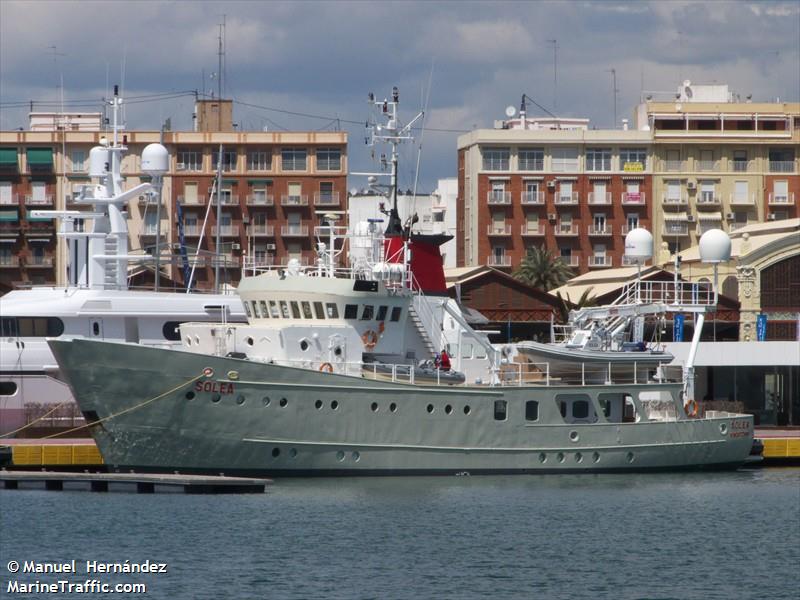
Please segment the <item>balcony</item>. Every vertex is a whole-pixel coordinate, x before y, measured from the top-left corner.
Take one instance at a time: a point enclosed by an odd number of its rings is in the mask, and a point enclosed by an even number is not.
[[[524,206],[543,206],[545,203],[545,197],[544,192],[540,191],[527,191],[521,193],[521,204]]]
[[[769,160],[769,172],[774,173],[791,173],[795,171],[794,161],[777,161]]]
[[[577,205],[579,202],[579,192],[565,192],[557,191],[555,198],[555,205]]]
[[[163,239],[167,234],[166,230],[164,226],[161,227],[160,232],[158,227],[154,225],[146,225],[141,229],[140,236],[143,237],[150,237],[155,238],[157,234]]]
[[[675,237],[676,236],[689,236],[689,225],[687,222],[671,221],[665,221],[663,228],[663,235]]]
[[[19,203],[19,194],[12,194],[5,198],[0,198],[0,206],[17,206]]]
[[[662,206],[686,206],[688,203],[688,197],[684,195],[677,196],[670,196],[665,194],[662,199]]]
[[[545,234],[546,226],[540,222],[536,224],[523,224],[521,227],[521,236],[544,236]]]
[[[719,208],[722,203],[721,197],[715,194],[700,194],[696,200],[696,204],[698,208]]]
[[[15,256],[10,256],[4,255],[0,257],[0,269],[6,268],[10,268],[14,269],[19,267],[19,257]]]
[[[686,170],[686,161],[678,160],[664,160],[662,162],[663,170],[670,172],[682,172]]]
[[[511,257],[508,255],[489,255],[487,258],[487,266],[494,267],[506,268],[511,266]]]
[[[201,227],[197,225],[184,225],[184,237],[199,237],[201,233]]]
[[[35,268],[52,268],[54,265],[54,257],[47,257],[42,256],[38,257],[31,257],[25,260],[25,265],[28,269]]]
[[[695,167],[696,171],[709,172],[715,172],[719,170],[719,161],[715,160],[695,160]]]
[[[247,206],[251,206],[256,207],[262,206],[269,207],[274,206],[274,196],[270,195],[262,194],[251,194],[246,196],[246,202]]]
[[[177,202],[185,207],[198,206],[205,206],[206,202],[206,197],[201,195],[202,196],[196,196],[190,199],[189,199],[184,195],[177,195]]]
[[[281,206],[308,206],[308,195],[282,195],[281,200]]]
[[[490,190],[487,194],[487,205],[511,205],[511,193],[506,191]]]
[[[580,258],[578,254],[573,254],[569,256],[561,256],[557,258],[570,267],[580,267]]]
[[[487,228],[487,235],[494,237],[501,236],[510,236],[512,233],[512,228],[510,224],[489,224]]]
[[[146,193],[139,196],[138,201],[139,205],[149,207],[157,207],[160,202],[162,206],[164,205],[160,201],[161,199],[159,196]]]
[[[274,226],[270,225],[262,224],[255,224],[250,226],[248,230],[249,234],[254,237],[274,237]]]
[[[20,232],[20,227],[19,222],[0,222],[0,237],[9,238],[15,238],[19,236]]]
[[[316,192],[314,195],[314,206],[339,206],[340,202],[339,197],[339,192]]]
[[[621,204],[624,206],[644,206],[646,203],[646,196],[645,192],[623,192],[621,195]]]
[[[730,168],[732,172],[748,172],[752,170],[753,166],[752,161],[744,160],[737,160],[735,159],[729,162]]]
[[[213,226],[211,229],[211,235],[216,236],[219,230],[220,237],[239,237],[239,225],[223,225],[221,226]]]
[[[219,255],[206,257],[206,265],[210,267],[215,267],[218,265],[223,268],[240,268],[240,258],[227,253],[224,253]]]
[[[44,236],[52,236],[55,232],[55,223],[51,220],[46,220],[33,222],[29,221],[27,229],[24,232],[25,236],[29,237]]]
[[[768,204],[772,206],[785,206],[794,205],[794,193],[780,194],[770,193],[768,199]]]
[[[561,223],[556,227],[554,232],[556,236],[562,237],[571,236],[579,236],[579,230],[577,225],[570,223]]]
[[[49,206],[53,205],[53,195],[46,195],[35,199],[32,195],[25,195],[25,204],[28,206]]]
[[[626,236],[631,231],[634,229],[642,227],[640,224],[631,225],[629,224],[625,224],[627,225],[622,225],[620,229],[620,233],[622,236]]]
[[[750,195],[738,196],[735,194],[731,194],[729,197],[729,205],[731,206],[754,207],[756,203],[756,198],[755,193],[751,193]]]
[[[281,228],[281,237],[308,237],[309,233],[309,229],[307,225],[282,225]]]
[[[612,197],[610,192],[589,192],[588,197],[588,205],[612,205]]]
[[[606,237],[610,236],[614,233],[610,224],[606,223],[605,225],[599,226],[593,224],[588,226],[588,235],[594,237]]]
[[[588,257],[588,266],[591,268],[608,268],[613,267],[613,260],[611,256],[601,255],[592,255]]]
[[[234,195],[223,195],[218,197],[215,195],[211,198],[212,206],[216,206],[218,202],[223,206],[239,206],[239,195]]]

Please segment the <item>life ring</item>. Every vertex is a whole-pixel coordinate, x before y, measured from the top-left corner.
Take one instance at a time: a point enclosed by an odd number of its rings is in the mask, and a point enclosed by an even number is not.
[[[373,330],[367,330],[361,337],[363,343],[366,349],[371,350],[376,346],[378,339],[378,334]]]
[[[684,406],[687,416],[692,417],[697,417],[699,409],[697,401],[693,399],[686,402]]]
[[[332,364],[328,362],[327,362],[320,364],[319,371],[322,372],[332,373],[334,369],[333,368]]]

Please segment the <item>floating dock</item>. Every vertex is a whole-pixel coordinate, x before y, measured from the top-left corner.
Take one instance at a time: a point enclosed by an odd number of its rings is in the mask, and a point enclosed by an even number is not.
[[[0,481],[6,490],[41,488],[52,491],[71,490],[87,490],[95,492],[122,491],[130,491],[134,490],[138,493],[153,493],[157,491],[182,491],[188,494],[226,494],[263,493],[271,480],[220,476],[169,474],[111,473],[27,471],[11,471],[1,470]]]
[[[796,429],[757,429],[754,435],[764,443],[763,457],[765,466],[776,465],[787,465],[800,464],[800,430]]]

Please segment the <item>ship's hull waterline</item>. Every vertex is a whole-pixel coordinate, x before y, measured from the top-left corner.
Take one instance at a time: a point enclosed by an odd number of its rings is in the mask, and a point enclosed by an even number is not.
[[[464,386],[423,386],[377,381],[244,360],[86,340],[49,342],[88,422],[105,419],[90,429],[108,466],[120,469],[285,476],[292,475],[341,475],[590,472],[736,468],[748,457],[752,444],[752,416],[727,414],[717,418],[625,423],[564,423],[558,412],[559,398],[586,396],[597,407],[599,394],[679,393],[678,383],[653,383],[624,386],[534,386],[512,387]],[[538,400],[538,421],[526,420],[526,401]],[[497,400],[505,400],[505,419],[496,419]]]

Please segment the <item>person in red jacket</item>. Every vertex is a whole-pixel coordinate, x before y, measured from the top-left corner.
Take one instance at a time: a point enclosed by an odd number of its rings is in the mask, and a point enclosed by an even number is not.
[[[439,364],[441,370],[445,371],[449,371],[451,368],[450,358],[445,349],[443,349],[440,355]]]

